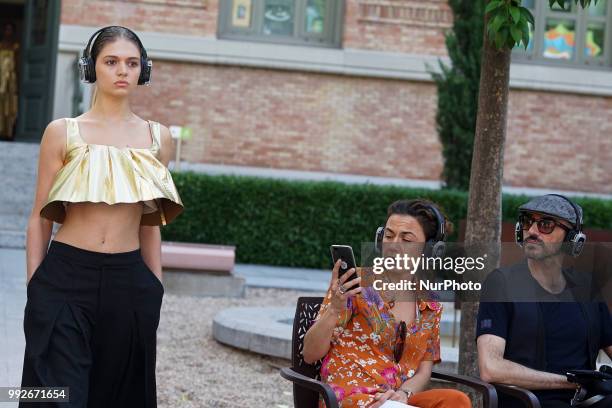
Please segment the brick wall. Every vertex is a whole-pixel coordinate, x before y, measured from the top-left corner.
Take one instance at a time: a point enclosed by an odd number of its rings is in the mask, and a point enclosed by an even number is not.
[[[343,43],[345,48],[356,48],[416,54],[446,55],[444,32],[452,26],[452,14],[446,0],[346,0],[344,39]]]
[[[435,126],[436,90],[432,83],[390,80],[163,61],[155,61],[154,86],[139,90],[133,101],[137,113],[169,125],[185,125],[193,128],[195,137],[184,145],[183,159],[194,162],[336,172],[368,175],[438,180],[443,165]],[[517,90],[512,90],[510,96],[508,137],[505,155],[504,178],[508,185],[612,193],[612,98]],[[347,0],[344,31],[344,47],[440,55],[445,53],[443,32],[451,25],[445,0]],[[109,24],[125,24],[137,30],[180,33],[209,37],[215,35],[218,7],[218,0],[143,0],[123,1],[101,0],[63,0],[61,23],[98,26]]]
[[[346,0],[343,46],[347,48],[369,49],[386,51],[422,54],[445,55],[444,32],[452,25],[452,14],[445,0]],[[152,31],[211,37],[216,36],[219,0],[62,0],[61,24],[89,25],[95,27],[112,24],[125,25],[137,31]]]
[[[208,37],[215,36],[217,27],[218,0],[131,0],[127,1],[115,0],[62,0],[61,19],[61,24],[91,26],[97,28],[107,25],[117,24],[126,26],[136,31],[147,31],[175,33]]]
[[[431,84],[268,70],[188,64],[160,63],[155,66],[156,86],[140,90],[140,96],[134,99],[136,110],[145,117],[153,117],[165,124],[187,125],[194,129],[194,139],[184,145],[183,158],[188,161],[212,163],[324,171],[437,180],[441,170],[440,146],[434,133],[435,89]]]
[[[138,113],[164,123],[190,126],[194,131],[193,139],[185,143],[182,157],[186,161],[302,170],[325,171],[380,176],[438,180],[442,167],[440,147],[435,130],[436,90],[431,83],[358,78],[222,66],[212,66],[163,62],[156,64],[156,85],[140,90],[133,104]],[[509,99],[508,134],[505,154],[504,179],[506,184],[519,187],[552,188],[612,194],[612,98],[517,90],[512,90]]]
[[[504,178],[507,183],[514,186],[553,188],[612,194],[612,102],[612,98],[545,92],[512,90],[509,100],[508,135],[504,164]]]

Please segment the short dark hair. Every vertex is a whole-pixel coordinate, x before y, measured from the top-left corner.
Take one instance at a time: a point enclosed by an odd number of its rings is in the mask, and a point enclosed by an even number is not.
[[[435,207],[444,218],[444,225],[446,238],[453,232],[453,225],[439,206],[433,202],[425,199],[402,199],[394,202],[388,207],[387,214],[387,220],[393,215],[408,215],[416,218],[424,232],[426,240],[433,239],[437,236],[438,223],[437,218],[431,207]]]
[[[111,26],[100,32],[96,37],[91,47],[90,55],[94,64],[98,56],[105,45],[113,42],[120,38],[126,39],[134,43],[139,50],[141,58],[142,56],[142,51],[138,39],[132,31],[120,26]]]

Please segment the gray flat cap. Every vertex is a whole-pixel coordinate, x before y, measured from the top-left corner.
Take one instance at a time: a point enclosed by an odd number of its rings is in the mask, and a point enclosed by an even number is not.
[[[576,226],[578,221],[576,217],[575,210],[569,202],[563,198],[555,195],[545,195],[534,198],[519,207],[519,211],[535,212],[548,215],[565,220]],[[582,217],[582,209],[578,204],[574,203],[580,214]]]

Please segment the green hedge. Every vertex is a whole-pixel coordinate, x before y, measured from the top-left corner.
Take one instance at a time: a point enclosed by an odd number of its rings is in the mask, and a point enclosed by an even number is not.
[[[333,182],[293,181],[237,176],[213,176],[191,172],[173,172],[172,175],[186,210],[172,223],[162,229],[163,240],[235,245],[237,262],[246,263],[321,268],[327,268],[331,265],[329,250],[331,244],[351,244],[358,258],[362,242],[372,242],[376,227],[385,223],[386,207],[397,199],[423,197],[437,202],[455,224],[455,233],[449,240],[456,239],[459,221],[465,218],[467,207],[467,193],[453,190],[435,190],[365,184],[355,185]],[[612,201],[584,198],[576,200],[584,208],[586,225],[591,228],[612,228]],[[503,204],[503,220],[515,220],[517,207],[528,197],[504,195]]]

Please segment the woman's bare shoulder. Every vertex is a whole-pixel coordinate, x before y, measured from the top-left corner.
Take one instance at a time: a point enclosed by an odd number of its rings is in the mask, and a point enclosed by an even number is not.
[[[49,122],[43,134],[43,138],[47,138],[50,140],[61,139],[65,139],[65,135],[67,130],[67,118],[59,118]]]
[[[162,142],[162,143],[166,143],[170,141],[171,139],[171,133],[168,127],[165,125],[158,122],[156,123],[159,123],[160,131]]]
[[[62,157],[65,153],[66,137],[67,129],[66,118],[59,118],[50,122],[46,127],[42,135],[40,148],[41,154],[44,151],[61,155]]]
[[[159,126],[160,134],[160,139],[161,137],[160,143],[165,144],[167,144],[171,139],[171,133],[168,127],[160,122],[152,119],[148,120],[148,122],[150,122]]]
[[[168,127],[158,122],[160,131],[160,159],[163,164],[167,167],[171,158],[173,147],[173,145],[171,133]]]

